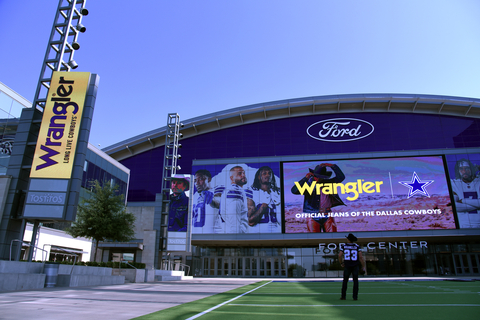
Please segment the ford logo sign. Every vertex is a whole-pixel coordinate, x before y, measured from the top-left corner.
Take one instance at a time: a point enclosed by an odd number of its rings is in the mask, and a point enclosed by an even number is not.
[[[329,142],[343,142],[352,141],[364,138],[370,135],[374,132],[374,126],[370,123],[364,120],[349,118],[336,118],[332,119],[323,120],[310,125],[307,129],[307,134],[311,137],[318,140]]]

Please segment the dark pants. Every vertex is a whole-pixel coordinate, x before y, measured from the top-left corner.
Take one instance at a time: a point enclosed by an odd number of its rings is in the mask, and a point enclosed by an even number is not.
[[[349,267],[345,267],[344,270],[343,281],[341,297],[344,298],[346,297],[346,293],[349,279],[351,274],[353,279],[354,284],[353,291],[353,298],[357,300],[359,288],[358,282],[359,266],[358,264],[357,266]]]
[[[319,218],[313,218],[314,221],[319,224],[319,232],[326,232],[325,226],[325,222],[329,219],[327,218],[323,218],[317,219]]]

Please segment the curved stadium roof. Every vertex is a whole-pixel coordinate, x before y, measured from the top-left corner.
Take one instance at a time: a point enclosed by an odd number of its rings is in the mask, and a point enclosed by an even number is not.
[[[184,126],[181,130],[184,139],[190,137],[245,124],[291,117],[324,114],[333,114],[359,112],[383,112],[406,113],[435,114],[475,118],[480,118],[480,99],[447,96],[408,94],[348,94],[342,95],[319,96],[275,101],[224,110],[182,121]],[[159,128],[117,143],[101,150],[118,160],[122,160],[165,144],[166,126]]]

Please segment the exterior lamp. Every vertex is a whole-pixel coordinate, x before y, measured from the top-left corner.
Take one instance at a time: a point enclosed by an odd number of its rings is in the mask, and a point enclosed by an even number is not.
[[[86,31],[86,27],[79,23],[76,27],[76,28],[79,32],[84,33]]]
[[[67,63],[68,65],[71,69],[75,69],[78,68],[78,64],[73,60],[71,60]]]

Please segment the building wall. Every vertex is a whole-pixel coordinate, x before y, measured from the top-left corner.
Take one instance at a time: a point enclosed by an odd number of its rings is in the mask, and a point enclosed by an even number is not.
[[[304,155],[317,155],[320,160],[333,154],[339,158],[351,158],[361,154],[368,154],[381,157],[383,152],[390,152],[387,156],[392,156],[398,151],[418,151],[418,154],[428,154],[428,150],[436,150],[440,154],[445,150],[452,149],[475,148],[480,146],[480,120],[471,118],[425,114],[381,113],[344,113],[339,116],[334,114],[309,116],[273,120],[224,129],[181,140],[182,147],[180,151],[182,157],[178,162],[182,169],[178,173],[191,174],[192,162],[202,159],[250,158],[269,157],[278,161],[287,156],[291,160],[302,160]],[[164,147],[158,147],[123,160],[119,162],[131,169],[131,173],[128,202],[144,201],[155,201],[155,194],[161,192],[162,170]],[[336,143],[320,141],[309,137],[306,132],[309,126],[321,120],[341,117],[362,119],[373,124],[376,130],[369,136],[363,139],[348,142]]]
[[[226,164],[241,163],[254,163],[309,160],[372,158],[429,155],[446,155],[447,166],[450,172],[456,161],[455,154],[467,155],[474,159],[480,154],[480,119],[436,114],[393,113],[383,112],[360,112],[358,113],[326,114],[292,117],[235,126],[186,138],[181,140],[182,148],[178,151],[182,156],[178,163],[182,169],[176,173],[191,174],[193,167],[203,166],[215,166],[222,167]],[[197,248],[193,255],[195,262],[194,270],[204,271],[205,259],[215,261],[216,268],[227,260],[231,263],[234,256],[214,254],[209,259],[209,250],[256,250],[279,250],[292,251],[305,249],[315,252],[315,244],[321,241],[342,242],[344,234],[264,234],[259,236],[199,234],[192,234],[192,242]],[[129,206],[138,205],[148,206],[155,201],[155,195],[161,192],[162,168],[164,149],[162,145],[119,161],[131,170],[129,194]],[[374,127],[374,132],[365,138],[346,142],[327,142],[312,138],[307,133],[308,128],[317,122],[335,118],[354,118],[370,122]],[[428,239],[434,249],[438,246],[451,244],[440,242],[448,238],[457,242],[471,243],[472,237],[479,232],[471,229],[463,239],[458,230],[417,231],[399,232],[360,232],[361,238],[382,241],[389,239]],[[424,248],[419,263],[435,258]],[[401,269],[404,274],[417,274],[412,263],[408,262],[406,270]],[[185,263],[190,253],[172,252]],[[412,259],[419,252],[408,251],[403,259]],[[243,263],[255,256],[246,253],[241,255]],[[208,274],[216,276],[226,276],[222,273],[210,269]],[[381,252],[371,256],[372,264],[375,259],[383,259]],[[428,272],[438,273],[438,264],[433,270],[431,265]],[[288,266],[300,263],[288,258]],[[452,248],[449,254],[458,254]],[[309,261],[310,255],[305,255],[305,261]],[[449,266],[454,263],[449,260]]]
[[[154,206],[133,207],[129,206],[128,211],[134,214],[136,218],[135,223],[135,238],[141,238],[144,231],[148,231],[152,230],[154,214]]]
[[[85,189],[90,189],[92,181],[97,180],[102,184],[105,182],[110,182],[118,187],[118,192],[126,197],[127,195],[130,170],[91,144],[89,143],[87,152],[85,162],[82,180],[82,187]]]
[[[3,214],[6,200],[11,180],[11,176],[0,176],[0,221],[2,221]]]
[[[140,239],[143,243],[143,250],[141,250],[141,254],[141,259],[137,259],[138,261],[146,264],[146,268],[150,269],[154,266],[155,250],[155,246],[156,232],[153,228],[154,210],[154,206],[138,206],[136,207],[128,207],[127,210],[135,215],[135,238]],[[140,254],[138,251],[136,255]]]
[[[48,261],[52,250],[52,246],[57,246],[62,248],[86,252],[81,254],[81,261],[90,261],[92,250],[92,246],[91,248],[92,241],[89,239],[81,237],[74,238],[63,231],[41,226],[39,228],[36,247],[44,250],[35,249],[32,260]],[[33,225],[27,222],[23,240],[25,242],[30,242],[32,237]]]
[[[17,125],[23,108],[31,107],[32,104],[2,83],[0,81],[0,175],[6,173],[13,144]]]
[[[13,185],[19,179],[28,186],[29,170],[20,170],[25,164],[21,162],[20,154],[14,155],[14,160],[10,161],[11,153],[11,147],[15,142],[15,138],[26,140],[30,143],[36,141],[36,137],[30,136],[31,132],[26,127],[26,121],[20,124],[19,119],[23,111],[36,111],[30,108],[33,104],[0,82],[0,175],[5,174],[10,163],[14,164],[16,169],[9,168],[10,177],[3,176],[0,180],[0,237],[1,241],[0,254],[2,258],[8,257],[9,246],[11,239],[21,239],[23,233],[23,240],[31,242],[31,235],[28,225],[24,234],[25,221],[17,218],[21,215],[22,199],[14,199],[15,205],[19,204],[18,212],[10,212],[12,205],[12,201],[5,203],[6,194],[2,191],[6,186],[7,192],[11,181]],[[80,199],[88,197],[88,182],[96,179],[100,181],[110,181],[119,187],[119,192],[124,195],[126,200],[129,178],[129,169],[102,151],[88,143],[85,164],[79,163],[84,169],[83,178],[80,171],[81,184],[80,193]],[[57,229],[60,233],[50,238],[44,243],[49,243],[64,247],[78,244],[74,242],[66,241],[62,235],[62,230],[69,226],[71,222],[59,222],[48,220],[50,221],[41,221],[44,225],[40,229],[44,238],[46,230],[52,230]],[[84,261],[88,261],[89,255],[84,255]],[[35,112],[40,119],[41,113]],[[27,186],[19,189],[27,190]],[[42,258],[37,255],[38,261]],[[3,214],[8,211],[8,216]],[[91,251],[90,247],[85,251]],[[30,146],[26,150],[31,150]],[[78,195],[74,195],[77,200]],[[76,207],[76,203],[71,207]]]

